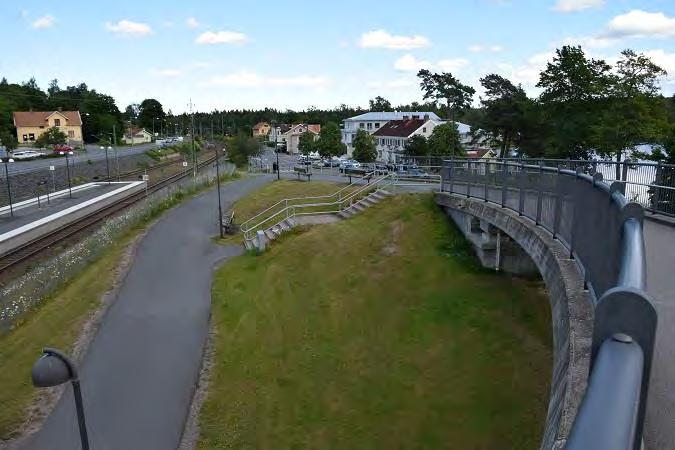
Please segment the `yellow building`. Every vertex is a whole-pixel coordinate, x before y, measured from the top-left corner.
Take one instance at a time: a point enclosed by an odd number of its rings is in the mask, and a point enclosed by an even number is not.
[[[13,112],[14,124],[17,131],[17,137],[19,144],[30,144],[35,142],[39,136],[50,128],[55,127],[62,131],[67,136],[69,143],[82,143],[83,139],[82,130],[82,121],[79,111],[57,111],[39,112],[32,111],[28,112]]]
[[[265,122],[260,122],[253,126],[252,131],[253,129],[253,136],[256,137],[267,137],[270,131],[270,127],[269,123]]]

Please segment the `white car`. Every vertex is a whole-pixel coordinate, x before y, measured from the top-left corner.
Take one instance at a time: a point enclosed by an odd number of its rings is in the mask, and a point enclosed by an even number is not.
[[[16,160],[29,160],[37,158],[46,155],[42,152],[40,152],[32,150],[27,150],[23,151],[17,151],[13,153],[12,153],[11,157]]]

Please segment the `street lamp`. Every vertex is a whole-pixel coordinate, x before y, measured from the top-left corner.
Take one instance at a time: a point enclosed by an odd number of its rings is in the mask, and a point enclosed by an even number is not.
[[[72,151],[63,152],[65,151],[61,151],[60,150],[59,155],[65,155],[66,159],[67,173],[68,184],[69,192],[69,198],[73,199],[72,198],[72,189],[70,173],[69,164],[69,155],[73,155]]]
[[[100,149],[105,151],[106,161],[107,179],[109,184],[111,183],[110,176],[110,170],[108,156],[108,149],[111,147],[100,146]]]
[[[60,351],[52,348],[45,348],[42,355],[34,364],[32,368],[32,381],[34,386],[40,388],[57,386],[65,383],[69,381],[72,383],[81,442],[82,450],[89,450],[89,445],[80,384],[76,368],[70,358]]]
[[[216,149],[216,161],[215,165],[216,169],[217,191],[218,204],[219,224],[220,231],[219,233],[221,238],[224,238],[223,220],[222,213],[222,208],[220,184],[219,161],[220,157]]]
[[[10,181],[8,170],[8,163],[12,163],[15,161],[11,158],[8,158],[3,160],[4,163],[5,173],[9,203],[10,211],[10,216],[13,217],[13,208],[11,192]]]

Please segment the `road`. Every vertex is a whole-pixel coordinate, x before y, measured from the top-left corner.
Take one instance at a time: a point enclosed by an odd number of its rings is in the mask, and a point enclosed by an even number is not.
[[[65,166],[66,158],[56,158],[40,159],[28,161],[17,161],[8,165],[8,170],[10,174],[26,173],[48,168],[50,166]],[[91,161],[105,160],[106,156],[106,152],[97,145],[86,145],[86,152],[78,152],[69,159],[71,163],[77,163]],[[131,146],[117,147],[117,153],[119,157],[142,153],[157,146],[153,143]],[[115,150],[108,150],[108,156],[112,162],[115,157]],[[4,177],[4,171],[1,171],[0,177]]]
[[[82,364],[80,374],[92,450],[161,450],[174,449],[178,446],[198,378],[209,323],[212,274],[215,263],[242,253],[240,245],[218,246],[211,239],[217,232],[216,191],[211,190],[166,213],[140,243],[134,262],[89,349]],[[69,387],[43,426],[22,448],[33,450],[67,450],[80,448],[72,396]],[[221,191],[226,204],[273,180],[271,175],[246,178],[224,185]]]

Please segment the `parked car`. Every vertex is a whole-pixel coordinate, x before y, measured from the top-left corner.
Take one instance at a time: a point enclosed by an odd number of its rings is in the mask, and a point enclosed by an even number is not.
[[[17,151],[12,153],[11,157],[15,160],[30,160],[41,157],[45,155],[43,152],[40,152],[32,150],[24,150],[22,151]]]
[[[75,149],[74,148],[68,145],[62,144],[58,144],[53,146],[53,151],[54,153],[65,152],[71,152]]]

